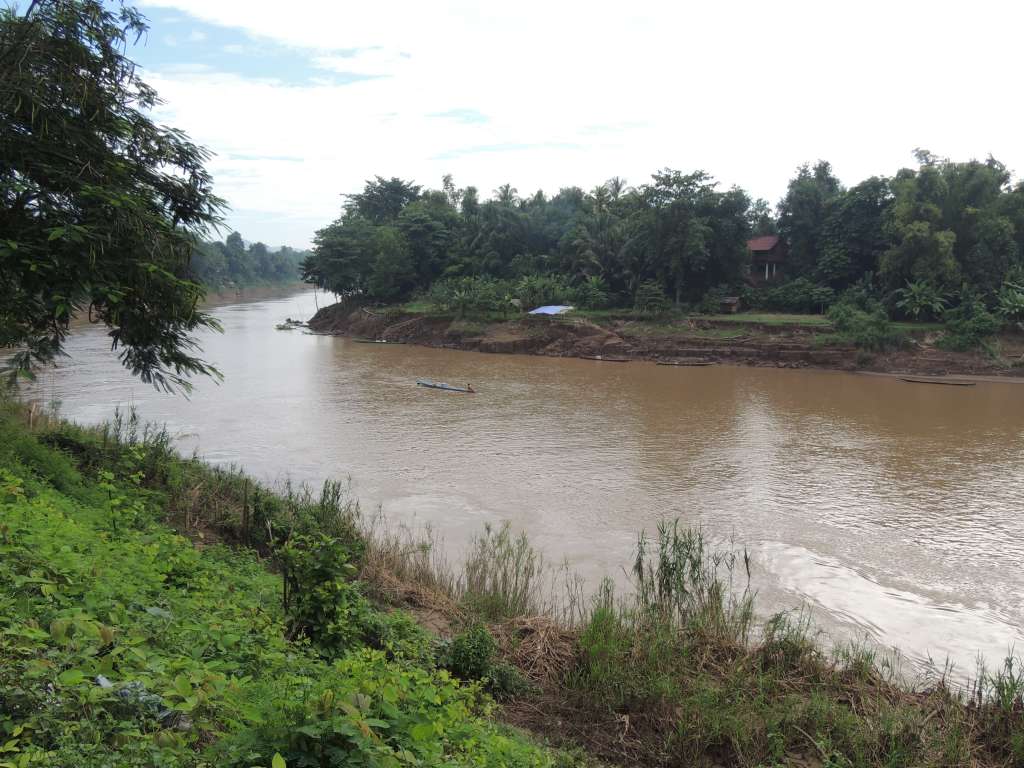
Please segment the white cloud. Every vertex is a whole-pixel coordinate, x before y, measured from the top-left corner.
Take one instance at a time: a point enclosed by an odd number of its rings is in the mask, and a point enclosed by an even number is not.
[[[188,40],[191,42],[204,42],[207,38],[206,33],[199,30],[193,30],[189,35]]]
[[[848,184],[907,165],[917,145],[958,158],[993,155],[1024,172],[1024,147],[1018,138],[1024,107],[1016,96],[1017,32],[1024,24],[1024,5],[985,0],[972,3],[876,0],[844,4],[803,1],[635,2],[629,3],[523,0],[511,4],[382,2],[355,5],[318,0],[282,15],[279,3],[260,0],[151,0],[156,4],[292,47],[325,68],[325,79],[299,86],[216,73],[159,72],[150,78],[168,104],[161,115],[219,153],[213,165],[220,193],[256,228],[247,238],[299,244],[311,236],[311,222],[326,223],[338,213],[341,192],[356,191],[372,174],[398,175],[436,186],[447,171],[461,184],[477,184],[485,194],[505,180],[524,191],[573,184],[589,187],[615,174],[638,184],[657,168],[706,169],[726,184],[738,183],[754,194],[776,200],[799,162],[828,158]],[[489,119],[473,122],[429,118],[453,110],[473,110]],[[376,75],[380,78],[333,86],[328,72]],[[300,163],[232,157],[301,156]],[[263,230],[253,210],[278,215]]]

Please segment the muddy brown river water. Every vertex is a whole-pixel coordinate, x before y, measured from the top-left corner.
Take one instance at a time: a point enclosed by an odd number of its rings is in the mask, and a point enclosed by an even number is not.
[[[214,309],[226,332],[202,337],[206,356],[226,374],[223,385],[201,380],[191,399],[160,394],[120,370],[100,328],[83,328],[70,339],[70,359],[41,377],[36,393],[71,419],[89,423],[109,418],[117,406],[135,405],[143,418],[167,423],[185,451],[196,449],[211,462],[239,464],[261,479],[310,482],[349,477],[363,507],[381,505],[388,518],[433,523],[454,555],[486,521],[509,520],[553,560],[567,559],[593,586],[605,574],[621,578],[639,531],[673,517],[751,550],[760,613],[808,604],[816,620],[833,638],[868,637],[884,646],[898,646],[914,659],[952,660],[962,674],[972,674],[978,652],[997,662],[1012,648],[1024,651],[1024,385],[989,383],[960,387],[908,384],[896,379],[827,372],[727,367],[679,368],[365,344],[274,328],[285,316],[307,318],[314,312],[314,294],[306,291],[277,298],[223,302]],[[469,397],[415,387],[417,377],[472,383],[479,393]]]

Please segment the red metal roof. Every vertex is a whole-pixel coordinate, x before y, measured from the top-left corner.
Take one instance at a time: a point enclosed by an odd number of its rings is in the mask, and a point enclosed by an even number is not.
[[[768,235],[755,238],[748,240],[747,245],[748,249],[754,252],[760,252],[771,251],[779,242],[780,238],[776,235]]]

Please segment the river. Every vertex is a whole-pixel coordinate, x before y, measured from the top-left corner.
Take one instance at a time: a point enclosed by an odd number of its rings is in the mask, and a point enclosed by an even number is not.
[[[120,370],[101,327],[80,327],[69,340],[70,357],[40,377],[36,393],[71,419],[91,424],[110,418],[116,406],[135,406],[143,418],[166,423],[184,450],[221,464],[238,464],[260,479],[321,483],[324,478],[349,478],[364,508],[381,505],[388,518],[432,524],[455,554],[486,521],[509,521],[556,562],[564,558],[594,586],[603,575],[621,577],[640,531],[672,517],[750,549],[760,613],[806,605],[831,637],[868,637],[886,647],[897,646],[913,659],[953,660],[962,676],[972,674],[978,652],[996,663],[1014,646],[1024,649],[1024,385],[981,382],[975,387],[934,386],[836,372],[732,367],[679,368],[365,344],[274,328],[287,317],[310,318],[315,295],[302,291],[275,298],[227,301],[212,305],[225,333],[202,335],[205,356],[226,374],[222,384],[199,380],[191,399],[159,393]],[[420,376],[474,385],[479,394],[467,397],[414,386]]]

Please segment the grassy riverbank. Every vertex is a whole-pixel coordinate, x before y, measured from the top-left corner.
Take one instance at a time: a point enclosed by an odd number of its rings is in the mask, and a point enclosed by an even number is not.
[[[578,357],[602,356],[671,362],[696,360],[758,366],[799,368],[803,367],[925,374],[1021,375],[1024,370],[1024,335],[1008,332],[973,351],[956,351],[943,344],[943,326],[932,323],[887,323],[883,329],[869,325],[857,331],[839,331],[825,316],[781,314],[691,315],[669,312],[655,318],[632,310],[589,310],[556,317],[505,316],[495,313],[465,318],[437,312],[422,302],[384,308],[365,308],[342,303],[322,308],[309,323],[315,332],[381,339],[421,345],[491,352]]]
[[[0,423],[0,766],[289,766],[398,765],[548,766],[575,762],[493,722],[489,700],[478,681],[459,682],[444,667],[463,671],[465,651],[441,648],[404,613],[379,610],[365,597],[365,585],[352,577],[364,545],[330,487],[323,498],[273,496],[199,464],[174,459],[165,434],[122,422],[107,430],[89,431],[44,420],[29,430],[25,410],[6,408]],[[253,546],[225,546],[219,535]],[[192,541],[175,533],[167,523],[192,533]]]
[[[865,646],[823,650],[806,618],[790,615],[759,622],[743,552],[713,552],[699,534],[665,525],[655,541],[640,544],[633,570],[636,594],[617,596],[607,584],[591,599],[567,574],[548,568],[526,540],[501,529],[482,532],[464,564],[451,568],[427,538],[368,519],[331,483],[316,495],[287,489],[273,494],[242,475],[174,456],[166,434],[123,420],[103,430],[85,430],[9,406],[0,421],[0,612],[0,765],[270,765],[278,753],[289,765],[571,765],[594,759],[620,765],[1024,766],[1024,676],[1014,662],[980,676],[972,691],[957,694],[940,679],[922,681],[911,690]],[[586,748],[586,755],[553,752],[499,722],[515,724],[562,746]]]

